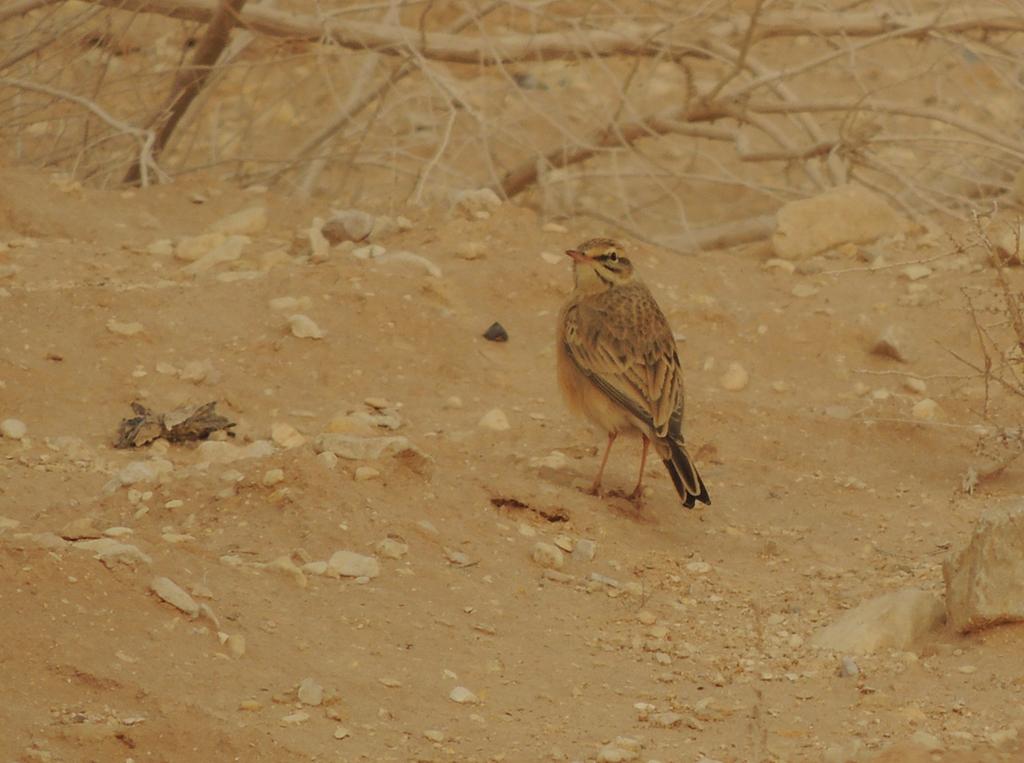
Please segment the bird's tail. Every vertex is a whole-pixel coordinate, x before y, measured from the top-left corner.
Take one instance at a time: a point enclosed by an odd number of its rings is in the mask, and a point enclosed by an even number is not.
[[[664,441],[669,450],[668,457],[663,461],[685,508],[692,509],[698,500],[710,506],[711,502],[707,489],[681,441],[670,438]]]

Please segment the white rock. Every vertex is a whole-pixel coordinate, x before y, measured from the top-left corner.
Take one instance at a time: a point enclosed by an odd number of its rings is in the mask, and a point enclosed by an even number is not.
[[[95,558],[106,564],[117,562],[131,564],[138,562],[149,564],[153,561],[136,546],[120,542],[112,538],[102,538],[77,541],[73,544],[74,548],[94,552]]]
[[[312,306],[312,301],[309,297],[305,296],[298,298],[291,296],[284,296],[280,297],[269,299],[268,305],[271,309],[277,311],[284,311],[309,310]]]
[[[266,471],[262,478],[262,484],[267,487],[270,487],[278,484],[284,481],[284,470],[279,468],[275,468]]]
[[[695,561],[687,564],[686,569],[690,572],[696,574],[705,574],[711,571],[711,565],[704,561]]]
[[[941,410],[937,402],[929,398],[925,398],[915,403],[912,408],[911,411],[913,417],[920,420],[933,420],[939,417]]]
[[[366,437],[342,433],[326,433],[317,437],[314,443],[314,449],[318,452],[330,452],[340,457],[351,460],[374,460],[413,449],[408,437],[400,436]]]
[[[544,542],[537,542],[533,547],[531,553],[531,557],[533,561],[542,567],[550,569],[561,569],[564,565],[564,552],[553,544]]]
[[[840,652],[865,654],[887,648],[909,651],[921,637],[941,624],[945,617],[943,604],[935,594],[917,589],[906,589],[874,598],[846,612],[834,623],[816,632],[811,639],[811,644],[816,647]]]
[[[877,355],[894,359],[901,362],[906,362],[907,358],[903,348],[903,344],[901,336],[902,331],[894,325],[888,325],[880,334],[871,347],[871,352]]]
[[[597,756],[598,763],[625,763],[629,761],[637,760],[639,755],[638,751],[618,746],[614,744],[610,744],[602,747]]]
[[[239,259],[250,240],[247,236],[231,235],[219,244],[198,259],[183,268],[183,272],[191,275],[195,275],[203,273],[222,263],[231,262]]]
[[[243,634],[232,634],[227,637],[224,644],[227,648],[230,655],[237,659],[245,655],[246,649],[246,640]]]
[[[322,686],[316,682],[313,678],[307,677],[300,682],[298,689],[298,698],[301,703],[311,706],[320,706],[323,700],[324,691]]]
[[[299,725],[309,720],[309,713],[302,711],[296,711],[281,718],[282,725],[291,726]]]
[[[175,258],[187,262],[195,262],[225,242],[228,237],[221,233],[210,233],[197,236],[184,237],[179,240],[175,248]]]
[[[931,268],[926,265],[920,264],[911,264],[902,269],[902,273],[904,277],[911,281],[919,280],[930,276],[933,272]]]
[[[471,261],[483,258],[486,254],[487,248],[483,242],[477,241],[464,241],[456,245],[455,250],[455,255],[462,259]]]
[[[333,737],[338,740],[342,740],[348,738],[351,734],[351,730],[346,727],[342,726],[337,726],[333,733]]]
[[[449,693],[449,699],[454,702],[461,704],[477,704],[481,701],[475,694],[465,687],[457,686]]]
[[[325,468],[334,469],[337,465],[339,459],[337,455],[329,451],[325,451],[317,454],[317,459]]]
[[[322,339],[326,333],[310,318],[303,314],[294,314],[288,317],[289,327],[293,336],[300,338]]]
[[[174,252],[174,246],[172,241],[168,239],[162,239],[151,242],[146,248],[146,251],[150,254],[157,256],[171,256]]]
[[[372,214],[356,209],[346,209],[333,212],[332,216],[322,225],[322,232],[329,243],[333,245],[346,241],[360,242],[370,237],[374,229],[375,220]]]
[[[401,250],[390,252],[378,258],[384,262],[395,262],[413,265],[421,268],[434,278],[443,278],[443,272],[437,265],[427,258],[421,255],[411,252]]]
[[[571,463],[568,457],[563,453],[556,450],[546,456],[533,458],[530,459],[530,466],[536,468],[545,468],[555,470],[562,470],[567,468]]]
[[[363,465],[356,468],[354,474],[354,479],[357,481],[366,481],[378,478],[381,474],[380,470],[373,467]]]
[[[275,422],[271,427],[271,439],[277,445],[285,449],[289,449],[301,446],[306,442],[306,438],[291,425],[284,422]]]
[[[903,378],[902,383],[905,389],[906,389],[917,394],[925,394],[927,391],[927,385],[925,381],[919,378],[907,376]]]
[[[377,543],[375,549],[383,557],[393,559],[400,559],[406,555],[408,551],[409,546],[405,543],[393,538],[385,538]]]
[[[446,737],[444,733],[438,730],[425,730],[422,735],[430,741],[437,743],[442,743],[445,741]]]
[[[354,248],[351,253],[356,258],[365,260],[378,258],[387,252],[386,248],[380,245],[374,244]]]
[[[1024,621],[1024,505],[1012,508],[985,512],[977,521],[970,540],[964,548],[952,554],[944,561],[943,570],[946,586],[946,601],[950,623],[957,631],[965,633],[1002,623]]]
[[[13,418],[7,418],[0,422],[0,436],[8,439],[21,440],[27,433],[27,426],[23,421]]]
[[[380,573],[380,564],[375,557],[362,555],[348,550],[339,550],[332,555],[328,562],[328,573],[345,577],[357,577],[376,578]]]
[[[143,332],[144,328],[143,324],[139,322],[122,322],[112,318],[106,322],[106,328],[112,333],[124,336],[133,336]]]
[[[597,543],[594,540],[581,538],[577,539],[572,553],[573,557],[588,562],[593,561],[596,556]]]
[[[792,287],[791,293],[794,297],[801,298],[805,298],[813,296],[819,292],[818,288],[810,284],[804,283],[798,283]]]
[[[170,474],[173,470],[173,464],[168,459],[154,458],[147,461],[133,461],[121,468],[116,475],[117,481],[122,485],[129,485],[158,482],[163,475]]]
[[[471,189],[459,191],[452,194],[453,207],[470,219],[480,219],[479,212],[489,213],[501,206],[502,202],[495,192],[487,187],[480,189]]]
[[[234,234],[252,235],[260,233],[267,227],[267,210],[265,206],[256,206],[228,215],[217,222],[211,227],[212,231],[229,235]]]
[[[772,238],[772,247],[777,256],[784,259],[802,259],[844,243],[867,243],[885,235],[893,235],[906,229],[907,223],[889,205],[883,197],[860,186],[844,185],[827,191],[815,197],[786,203],[777,213],[777,228]]]
[[[745,368],[738,362],[731,362],[720,380],[720,384],[723,389],[730,391],[739,391],[744,389],[749,383],[749,375]]]
[[[193,618],[198,616],[200,607],[190,595],[167,577],[158,576],[151,581],[150,588],[158,597]]]
[[[682,722],[683,718],[681,714],[674,712],[664,712],[651,715],[651,721],[657,726],[664,728],[673,728],[677,726]]]
[[[479,427],[496,431],[505,431],[510,429],[510,423],[505,413],[501,409],[495,408],[485,413],[478,423]]]
[[[328,563],[325,561],[319,560],[306,563],[307,564],[302,565],[301,570],[304,573],[314,575],[325,575],[328,570]]]

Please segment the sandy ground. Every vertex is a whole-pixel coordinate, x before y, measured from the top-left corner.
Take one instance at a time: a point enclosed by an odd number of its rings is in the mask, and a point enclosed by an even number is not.
[[[295,235],[326,210],[267,194],[241,193],[199,180],[125,194],[75,189],[38,172],[6,169],[0,179],[0,415],[27,424],[25,440],[0,439],[0,544],[0,758],[13,761],[485,761],[592,760],[618,736],[636,740],[638,761],[1023,760],[1021,627],[1004,627],[967,638],[940,631],[912,652],[858,656],[859,676],[840,676],[838,656],[809,647],[809,636],[850,607],[879,593],[913,586],[942,592],[942,557],[965,541],[978,514],[1024,491],[1024,473],[1014,468],[967,498],[958,488],[970,462],[983,387],[975,380],[929,377],[966,372],[941,347],[974,353],[959,288],[991,279],[966,254],[935,260],[932,275],[910,284],[895,267],[872,272],[853,255],[817,257],[803,276],[765,268],[762,248],[685,258],[636,245],[633,256],[676,329],[687,377],[688,437],[715,502],[709,509],[683,511],[660,464],[651,465],[645,506],[585,495],[603,437],[566,413],[554,382],[553,319],[570,286],[569,262],[548,256],[604,230],[551,230],[526,209],[504,204],[483,221],[441,211],[405,210],[413,225],[379,243],[425,256],[443,271],[438,279],[416,263],[361,260],[342,250],[318,264],[303,257]],[[194,443],[115,451],[111,443],[133,400],[160,411],[213,400],[236,423],[237,444],[269,439],[273,424],[288,423],[307,439],[302,445],[227,464],[204,463]],[[323,461],[311,444],[340,414],[367,410],[366,398],[387,398],[405,436],[430,460]],[[241,258],[196,276],[152,242],[205,232],[227,213],[265,204],[269,226],[252,237]],[[371,555],[386,537],[408,544],[404,558],[381,558],[381,575],[365,583],[294,571],[343,549]],[[93,553],[49,536],[82,519],[98,532],[117,526],[152,562],[102,564]],[[535,543],[595,540],[596,557],[569,556],[555,581],[530,556]],[[168,576],[213,612],[192,620],[148,591],[154,576]],[[890,263],[931,258],[947,250],[941,235],[880,244]],[[116,487],[110,479],[132,461],[168,459],[174,468],[155,483]],[[631,487],[640,448],[617,444],[607,475],[608,487]],[[873,338],[889,324],[903,332],[909,364],[870,355]],[[287,330],[290,312],[304,312],[324,330],[323,339],[297,338]],[[915,424],[909,410],[925,395],[940,404],[940,421]],[[732,362],[751,376],[745,389],[728,392],[719,382]],[[308,677],[324,689],[320,705],[301,703],[296,687]],[[505,412],[511,428],[495,432],[477,423],[495,407]],[[509,331],[508,343],[488,343],[480,335],[496,319]],[[299,310],[274,310],[268,302],[283,296],[309,299]],[[929,379],[924,394],[902,386],[903,370]],[[459,705],[448,697],[455,687],[469,688],[479,702]],[[465,243],[480,243],[483,256],[469,261],[455,253]],[[232,653],[217,633],[244,637],[244,654]],[[922,730],[939,741],[934,754],[911,739]],[[130,337],[110,330],[110,320],[144,327]],[[200,382],[173,373],[192,363],[204,369]],[[816,287],[809,297],[792,296],[797,283]],[[380,474],[355,480],[360,465]]]

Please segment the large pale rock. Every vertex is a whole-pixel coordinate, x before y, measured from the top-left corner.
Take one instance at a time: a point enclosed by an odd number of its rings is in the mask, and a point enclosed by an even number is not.
[[[873,598],[846,612],[834,623],[816,632],[810,641],[813,646],[836,651],[865,654],[883,649],[910,650],[921,637],[941,624],[945,614],[942,602],[935,594],[917,589],[906,589]]]
[[[777,214],[777,227],[772,239],[772,246],[777,256],[786,259],[802,259],[844,243],[867,243],[882,236],[896,234],[906,229],[907,223],[882,197],[860,186],[844,185],[811,198],[791,202],[783,206]]]
[[[965,633],[1001,623],[1024,621],[1024,505],[987,513],[978,520],[971,538],[966,547],[948,557],[944,562],[943,569],[946,586],[946,598],[949,621],[956,630]]]
[[[362,555],[348,550],[339,550],[334,553],[328,562],[328,572],[338,576],[374,578],[380,574],[380,564],[375,557]]]
[[[373,460],[412,449],[410,441],[403,436],[365,437],[348,434],[331,432],[323,434],[317,437],[314,443],[314,448],[318,453],[331,452],[342,458],[353,460]]]

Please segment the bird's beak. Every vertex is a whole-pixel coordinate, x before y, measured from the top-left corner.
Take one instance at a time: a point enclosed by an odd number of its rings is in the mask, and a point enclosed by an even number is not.
[[[570,249],[571,250],[566,250],[565,254],[571,258],[576,262],[587,262],[589,258],[582,252],[578,250]]]

